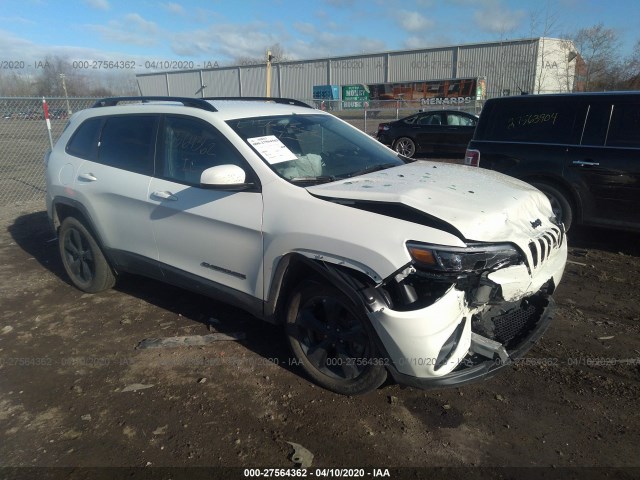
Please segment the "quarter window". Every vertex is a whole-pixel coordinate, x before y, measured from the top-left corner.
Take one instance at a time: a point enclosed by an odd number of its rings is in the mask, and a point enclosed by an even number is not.
[[[149,175],[153,174],[157,116],[127,115],[125,116],[109,117],[106,121],[101,134],[99,149],[99,162],[107,165],[142,174]]]
[[[80,125],[69,141],[66,147],[66,152],[71,155],[88,160],[95,160],[97,156],[98,141],[100,129],[103,119],[98,117],[86,120]]]
[[[611,122],[607,139],[607,146],[624,147],[640,147],[640,104],[619,104],[614,106]]]
[[[563,144],[572,144],[579,140],[579,135],[576,139],[576,130],[580,135],[582,129],[574,129],[577,115],[581,115],[581,123],[585,114],[583,110],[578,112],[574,103],[568,102],[533,99],[527,99],[524,101],[504,102],[496,104],[494,120],[488,127],[487,139],[500,141]]]

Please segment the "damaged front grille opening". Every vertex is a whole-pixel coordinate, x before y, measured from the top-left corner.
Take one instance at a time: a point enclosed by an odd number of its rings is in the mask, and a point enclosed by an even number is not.
[[[529,242],[528,246],[531,254],[533,267],[535,269],[541,264],[550,256],[553,249],[559,248],[563,240],[563,234],[561,229],[553,228],[534,239]]]
[[[526,338],[535,328],[549,302],[546,295],[539,295],[514,302],[505,303],[491,307],[479,314],[473,315],[472,320],[472,331],[485,337],[503,344],[506,349],[513,349]]]

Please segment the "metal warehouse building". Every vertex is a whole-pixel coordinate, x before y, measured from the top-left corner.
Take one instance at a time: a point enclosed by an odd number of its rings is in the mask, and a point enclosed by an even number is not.
[[[573,91],[576,77],[576,63],[581,60],[572,42],[568,40],[541,37],[527,39],[388,52],[295,61],[273,62],[271,69],[271,95],[305,100],[314,99],[314,88],[334,86],[341,87],[360,85],[401,84],[405,85],[423,83],[425,92],[434,83],[459,79],[483,78],[482,93],[478,88],[478,100],[498,96],[524,93],[545,93]],[[193,97],[237,96],[265,96],[268,66],[260,64],[197,69],[138,75],[137,79],[141,95],[167,95]]]

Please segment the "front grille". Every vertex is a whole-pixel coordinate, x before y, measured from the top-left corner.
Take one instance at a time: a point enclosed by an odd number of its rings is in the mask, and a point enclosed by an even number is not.
[[[532,268],[534,269],[541,265],[550,255],[553,250],[558,248],[562,245],[563,239],[563,233],[561,229],[555,227],[544,232],[537,237],[531,240],[528,244],[532,259]]]
[[[527,305],[523,305],[519,308],[516,308],[502,315],[493,318],[494,328],[494,339],[500,343],[507,344],[522,335],[527,333],[538,319],[538,309],[531,302]]]
[[[472,319],[472,331],[503,344],[507,348],[515,346],[534,329],[541,316],[547,302],[544,297],[536,296],[520,301],[495,306],[479,315],[475,315]]]

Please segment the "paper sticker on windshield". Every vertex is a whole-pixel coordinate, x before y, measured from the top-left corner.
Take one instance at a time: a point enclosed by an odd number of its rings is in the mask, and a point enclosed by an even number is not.
[[[297,160],[297,156],[290,150],[274,135],[269,135],[267,136],[248,138],[247,140],[265,159],[270,164],[275,164],[287,161]]]

